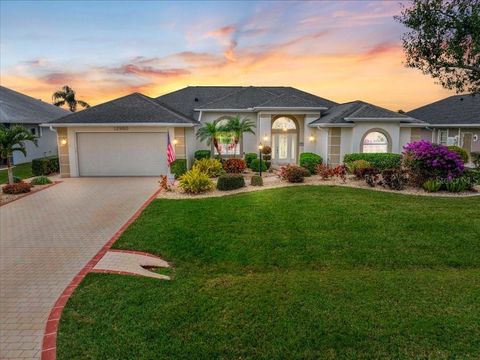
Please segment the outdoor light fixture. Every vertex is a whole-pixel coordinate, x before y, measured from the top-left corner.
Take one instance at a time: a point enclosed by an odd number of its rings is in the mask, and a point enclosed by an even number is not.
[[[263,138],[263,139],[265,142],[268,141],[268,136],[265,134]]]
[[[178,140],[176,138],[173,140],[173,144],[176,145],[178,144]]]
[[[309,137],[309,141],[311,142],[315,141],[315,138],[312,133]]]
[[[61,146],[62,145],[66,145],[67,143],[67,139],[66,138],[62,138],[60,141]]]
[[[261,142],[258,146],[259,152],[259,175],[261,178],[262,174],[262,154],[263,146]]]

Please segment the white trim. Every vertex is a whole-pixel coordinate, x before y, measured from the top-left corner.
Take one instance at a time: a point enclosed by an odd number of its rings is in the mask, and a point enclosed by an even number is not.
[[[410,117],[403,117],[393,118],[395,117],[385,118],[377,117],[371,118],[365,117],[367,118],[348,117],[345,117],[344,120],[357,122],[361,122],[365,121],[372,122],[392,121],[403,121],[411,119],[414,119]]]
[[[190,124],[184,123],[128,123],[116,122],[114,123],[46,123],[39,125],[45,127],[107,127],[126,126],[130,126],[135,127],[133,126],[162,127],[194,127],[200,124],[188,123]]]
[[[325,110],[329,108],[325,107],[263,107],[255,107],[244,109],[240,109],[228,108],[224,109],[206,108],[195,108],[194,111],[217,112],[252,112],[268,110],[273,111],[279,111],[283,110],[290,111],[301,111],[305,110],[309,111],[320,110]]]
[[[445,127],[452,128],[466,128],[464,127],[471,128],[469,127],[476,128],[480,128],[480,123],[476,124],[434,124],[430,123],[429,126],[433,128],[441,128]]]
[[[399,127],[400,126],[402,128],[425,128],[429,127],[429,124],[427,123],[400,123]]]
[[[332,123],[317,123],[315,124],[311,124],[307,125],[310,127],[323,128],[340,128],[344,127],[347,128],[351,127],[355,127],[355,124],[350,124],[336,123],[338,124]]]

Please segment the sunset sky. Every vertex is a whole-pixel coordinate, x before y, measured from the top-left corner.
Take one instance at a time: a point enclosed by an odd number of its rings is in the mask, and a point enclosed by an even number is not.
[[[409,110],[454,93],[443,89],[418,70],[405,68],[400,36],[406,30],[392,18],[401,10],[399,1],[234,2],[86,1],[10,1],[1,1],[0,17],[1,85],[50,102],[52,92],[67,84],[77,91],[78,97],[94,105],[136,91],[153,97],[189,85],[266,85],[293,86],[338,102],[360,99],[395,110]]]

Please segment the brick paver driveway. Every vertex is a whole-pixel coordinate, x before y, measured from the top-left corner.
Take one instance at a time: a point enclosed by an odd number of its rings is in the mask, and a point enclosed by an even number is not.
[[[72,279],[115,233],[158,188],[157,179],[153,178],[79,178],[67,179],[62,183],[6,205],[0,208],[0,359],[31,358],[40,358],[43,332],[50,310],[58,297]]]

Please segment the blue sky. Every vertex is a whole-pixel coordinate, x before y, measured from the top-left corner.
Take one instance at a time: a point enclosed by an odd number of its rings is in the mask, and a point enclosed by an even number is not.
[[[406,30],[392,18],[401,11],[398,1],[234,2],[82,1],[1,1],[0,18],[1,73],[3,85],[47,100],[53,91],[66,84],[74,87],[82,98],[94,104],[136,91],[154,96],[188,85],[282,85],[295,86],[337,101],[347,101],[359,98],[387,107],[408,109],[449,94],[416,70],[405,68],[402,63],[401,35]]]

